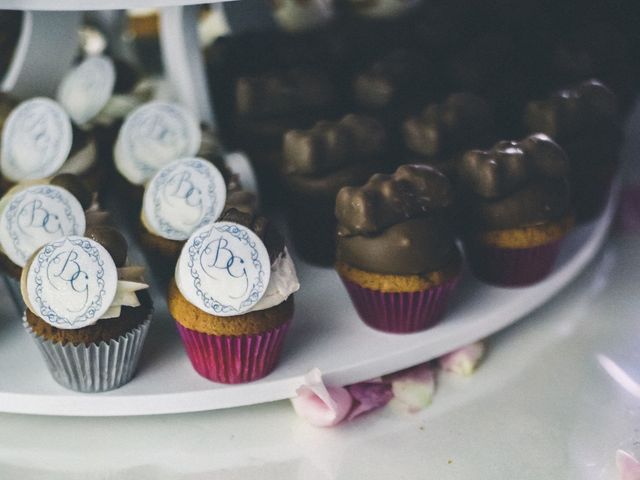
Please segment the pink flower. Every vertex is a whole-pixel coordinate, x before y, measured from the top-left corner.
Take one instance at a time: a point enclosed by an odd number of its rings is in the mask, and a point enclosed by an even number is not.
[[[619,480],[640,480],[640,463],[632,455],[627,452],[619,449],[616,453],[616,463],[619,475]]]
[[[392,391],[394,396],[393,403],[395,408],[403,412],[414,413],[430,405],[435,392],[436,384],[434,369],[428,362],[384,377],[383,379],[391,382]]]
[[[442,356],[438,359],[439,365],[442,370],[464,376],[470,376],[474,371],[484,354],[485,350],[483,342],[479,341],[460,348]]]
[[[317,368],[310,371],[305,377],[305,384],[296,390],[297,397],[291,399],[292,405],[296,413],[314,426],[325,427],[333,426],[341,422],[347,415],[351,409],[353,403],[353,399],[347,390],[341,387],[326,387],[322,380],[320,371]]]
[[[354,401],[354,406],[347,416],[349,421],[359,416],[372,410],[380,408],[386,405],[393,398],[392,385],[378,381],[363,382],[352,385],[346,387],[348,391],[351,395]]]

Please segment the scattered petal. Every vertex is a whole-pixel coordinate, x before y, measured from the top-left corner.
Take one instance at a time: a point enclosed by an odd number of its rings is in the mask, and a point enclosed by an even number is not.
[[[325,427],[333,426],[343,421],[351,409],[353,402],[352,397],[346,389],[341,387],[326,387],[322,381],[321,374],[318,369],[314,369],[305,376],[305,384],[300,387],[296,390],[297,397],[291,399],[292,404],[296,413],[314,426]]]
[[[485,347],[483,342],[479,341],[460,348],[449,353],[439,358],[439,366],[445,371],[464,376],[468,376],[472,375],[485,352]]]
[[[640,463],[629,453],[623,450],[618,450],[616,453],[616,463],[619,475],[619,480],[640,480]]]
[[[386,383],[382,383],[382,380],[378,378],[371,381],[359,383],[346,387],[348,391],[351,395],[354,401],[354,406],[348,416],[348,420],[352,420],[358,416],[368,412],[372,410],[380,408],[384,406],[393,398],[393,394],[391,385]]]
[[[435,391],[436,384],[434,370],[429,363],[416,366],[384,377],[384,379],[390,380],[396,406],[410,413],[414,413],[430,405]]]

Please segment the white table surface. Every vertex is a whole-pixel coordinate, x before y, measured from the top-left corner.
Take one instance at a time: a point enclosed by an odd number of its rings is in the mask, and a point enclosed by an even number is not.
[[[297,417],[287,401],[251,407],[201,413],[143,417],[101,418],[76,418],[0,415],[0,478],[41,479],[231,479],[413,479],[572,479],[578,480],[615,479],[614,454],[619,447],[640,455],[640,401],[614,381],[600,364],[598,355],[605,355],[640,382],[640,234],[616,234],[590,268],[554,300],[519,323],[491,338],[489,356],[476,374],[468,379],[442,377],[432,406],[413,416],[402,416],[387,408],[333,429],[316,429]]]

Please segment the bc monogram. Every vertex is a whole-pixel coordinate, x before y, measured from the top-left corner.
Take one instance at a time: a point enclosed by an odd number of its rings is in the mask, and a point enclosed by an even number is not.
[[[189,301],[203,310],[216,315],[225,316],[237,315],[249,311],[264,295],[271,274],[269,256],[263,243],[256,234],[244,226],[231,222],[222,221],[201,227],[190,237],[181,254],[176,273],[178,286],[183,294]]]
[[[73,299],[67,306],[67,310],[72,313],[76,313],[82,311],[87,306],[89,291],[89,276],[87,272],[82,269],[78,261],[79,255],[76,250],[72,249],[67,251],[63,251],[53,256],[46,269],[46,275],[52,287],[59,291],[73,292]]]
[[[31,236],[30,229],[40,230],[49,235],[59,234],[60,236],[64,235],[59,216],[46,208],[41,199],[34,199],[21,206],[17,216],[17,225],[19,229],[24,235]]]
[[[221,236],[207,244],[202,251],[200,258],[200,264],[205,274],[215,280],[220,280],[219,275],[226,273],[227,279],[240,280],[240,284],[234,281],[228,283],[233,283],[234,289],[238,293],[230,292],[229,296],[234,299],[242,298],[246,294],[249,287],[249,282],[244,259],[240,256],[236,255],[233,250],[229,247],[229,241]]]
[[[197,157],[188,157],[176,160],[159,170],[149,183],[145,191],[143,202],[143,211],[145,219],[153,229],[165,238],[176,240],[186,240],[198,227],[214,222],[219,216],[224,207],[226,196],[226,187],[224,178],[218,169],[208,161]]]
[[[29,299],[35,310],[47,323],[62,328],[80,328],[95,323],[108,308],[116,294],[117,282],[117,269],[107,251],[98,243],[86,238],[71,235],[45,245],[37,254],[27,273],[26,286]]]
[[[202,191],[196,186],[192,180],[192,173],[188,171],[181,171],[172,175],[162,189],[162,195],[169,205],[174,206],[178,205],[178,201],[183,201],[187,206],[197,210],[196,220],[188,223],[193,225],[199,221],[202,215],[203,202],[202,199]]]

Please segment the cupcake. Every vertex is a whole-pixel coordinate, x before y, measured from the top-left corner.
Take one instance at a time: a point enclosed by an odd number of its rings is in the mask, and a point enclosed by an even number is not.
[[[68,173],[79,176],[91,191],[95,192],[100,188],[103,177],[100,164],[97,159],[96,141],[93,135],[73,127],[68,115],[58,102],[42,97],[24,101],[11,111],[3,125],[0,158],[0,185],[3,192],[20,182],[47,179],[57,174]]]
[[[101,392],[117,388],[128,382],[135,372],[151,319],[152,307],[147,285],[142,278],[143,267],[125,266],[126,249],[122,252],[123,236],[114,230],[107,234],[101,233],[102,244],[90,238],[78,236],[64,237],[47,244],[36,253],[24,269],[21,280],[21,290],[27,308],[24,319],[24,326],[36,343],[54,380],[66,388],[85,393]],[[115,244],[110,241],[118,239]]]
[[[68,174],[62,174],[42,182],[17,185],[8,191],[0,200],[0,266],[4,272],[15,279],[19,279],[23,268],[30,257],[45,244],[63,237],[73,235],[85,235],[86,219],[85,211],[91,207],[91,195],[78,178]]]
[[[525,126],[529,132],[542,132],[554,139],[566,152],[571,166],[569,178],[572,190],[572,204],[578,221],[590,220],[599,214],[606,204],[612,181],[617,169],[623,133],[615,96],[605,85],[596,80],[591,80],[569,89],[558,91],[545,100],[529,102],[524,117]]]
[[[240,76],[235,83],[234,97],[235,101],[233,123],[235,141],[241,149],[247,153],[257,174],[261,190],[268,202],[278,203],[280,184],[277,173],[279,161],[282,154],[282,139],[284,134],[291,129],[302,129],[311,127],[316,119],[333,115],[336,107],[336,93],[332,80],[326,71],[314,66],[300,66],[293,68],[281,68],[271,72]]]
[[[100,161],[107,166],[111,165],[112,148],[119,129],[126,115],[134,109],[151,98],[152,89],[149,83],[141,82],[138,72],[126,62],[101,55],[90,55],[70,69],[63,79],[58,89],[57,98],[69,115],[73,123],[80,129],[94,134],[97,141]]]
[[[284,135],[282,174],[288,201],[289,218],[296,251],[304,260],[326,266],[334,264],[336,222],[334,213],[336,195],[342,187],[362,184],[376,171],[381,171],[387,144],[386,133],[380,122],[369,116],[350,114],[337,121],[321,121],[309,130],[291,130]]]
[[[92,55],[87,57],[70,69],[62,80],[57,93],[57,98],[59,102],[66,110],[74,124],[86,131],[98,126],[109,128],[122,121],[129,112],[149,99],[151,92],[147,85],[140,84],[139,74],[129,65],[125,62],[101,55]]]
[[[511,287],[531,285],[544,279],[552,270],[562,241],[571,229],[574,221],[570,206],[570,193],[568,179],[569,163],[562,149],[545,134],[534,134],[520,141],[500,141],[489,151],[470,150],[463,157],[459,167],[459,182],[466,227],[464,242],[467,259],[477,277],[491,284]]]
[[[494,140],[495,132],[494,116],[491,106],[483,98],[471,93],[456,93],[448,96],[443,102],[430,104],[418,115],[407,118],[402,124],[403,142],[409,158],[413,163],[426,163],[435,167],[451,178],[455,176],[457,161],[466,150],[473,148],[485,148]]]
[[[361,319],[372,328],[391,333],[408,333],[423,330],[433,326],[442,318],[451,295],[457,285],[461,270],[461,257],[455,242],[452,223],[448,211],[453,199],[451,184],[445,175],[430,166],[417,164],[400,166],[393,175],[375,174],[363,187],[346,187],[341,189],[337,196],[335,213],[338,220],[338,236],[336,269],[342,280]]]
[[[134,212],[139,211],[144,189],[144,184],[151,179],[156,172],[174,160],[187,157],[200,156],[209,160],[221,154],[218,143],[212,131],[200,125],[194,115],[178,104],[157,101],[153,101],[136,108],[126,118],[120,130],[113,150],[115,167],[119,174],[117,183],[119,189],[135,204]]]
[[[183,248],[176,267],[175,278],[169,286],[168,297],[169,310],[174,319],[193,367],[202,376],[216,382],[227,383],[238,383],[256,380],[270,373],[277,363],[294,310],[293,295],[299,288],[294,266],[282,239],[271,223],[262,217],[230,209],[225,211],[218,221],[200,228],[193,233]]]
[[[225,207],[232,206],[243,211],[255,211],[255,196],[240,189],[236,176],[231,174],[225,166],[219,163],[217,165],[202,158],[194,157],[176,160],[159,170],[146,185],[140,219],[139,237],[144,250],[154,258],[161,258],[172,272],[183,245],[195,230],[217,220]]]
[[[206,52],[207,72],[213,103],[216,107],[216,117],[218,132],[226,148],[245,152],[257,173],[262,198],[268,206],[284,203],[278,169],[282,153],[282,136],[290,129],[308,129],[320,118],[335,118],[344,103],[339,81],[345,70],[344,58],[346,49],[339,33],[334,28],[323,28],[318,30],[291,33],[276,30],[243,32],[218,38]],[[301,9],[313,8],[313,2],[299,3]]]

